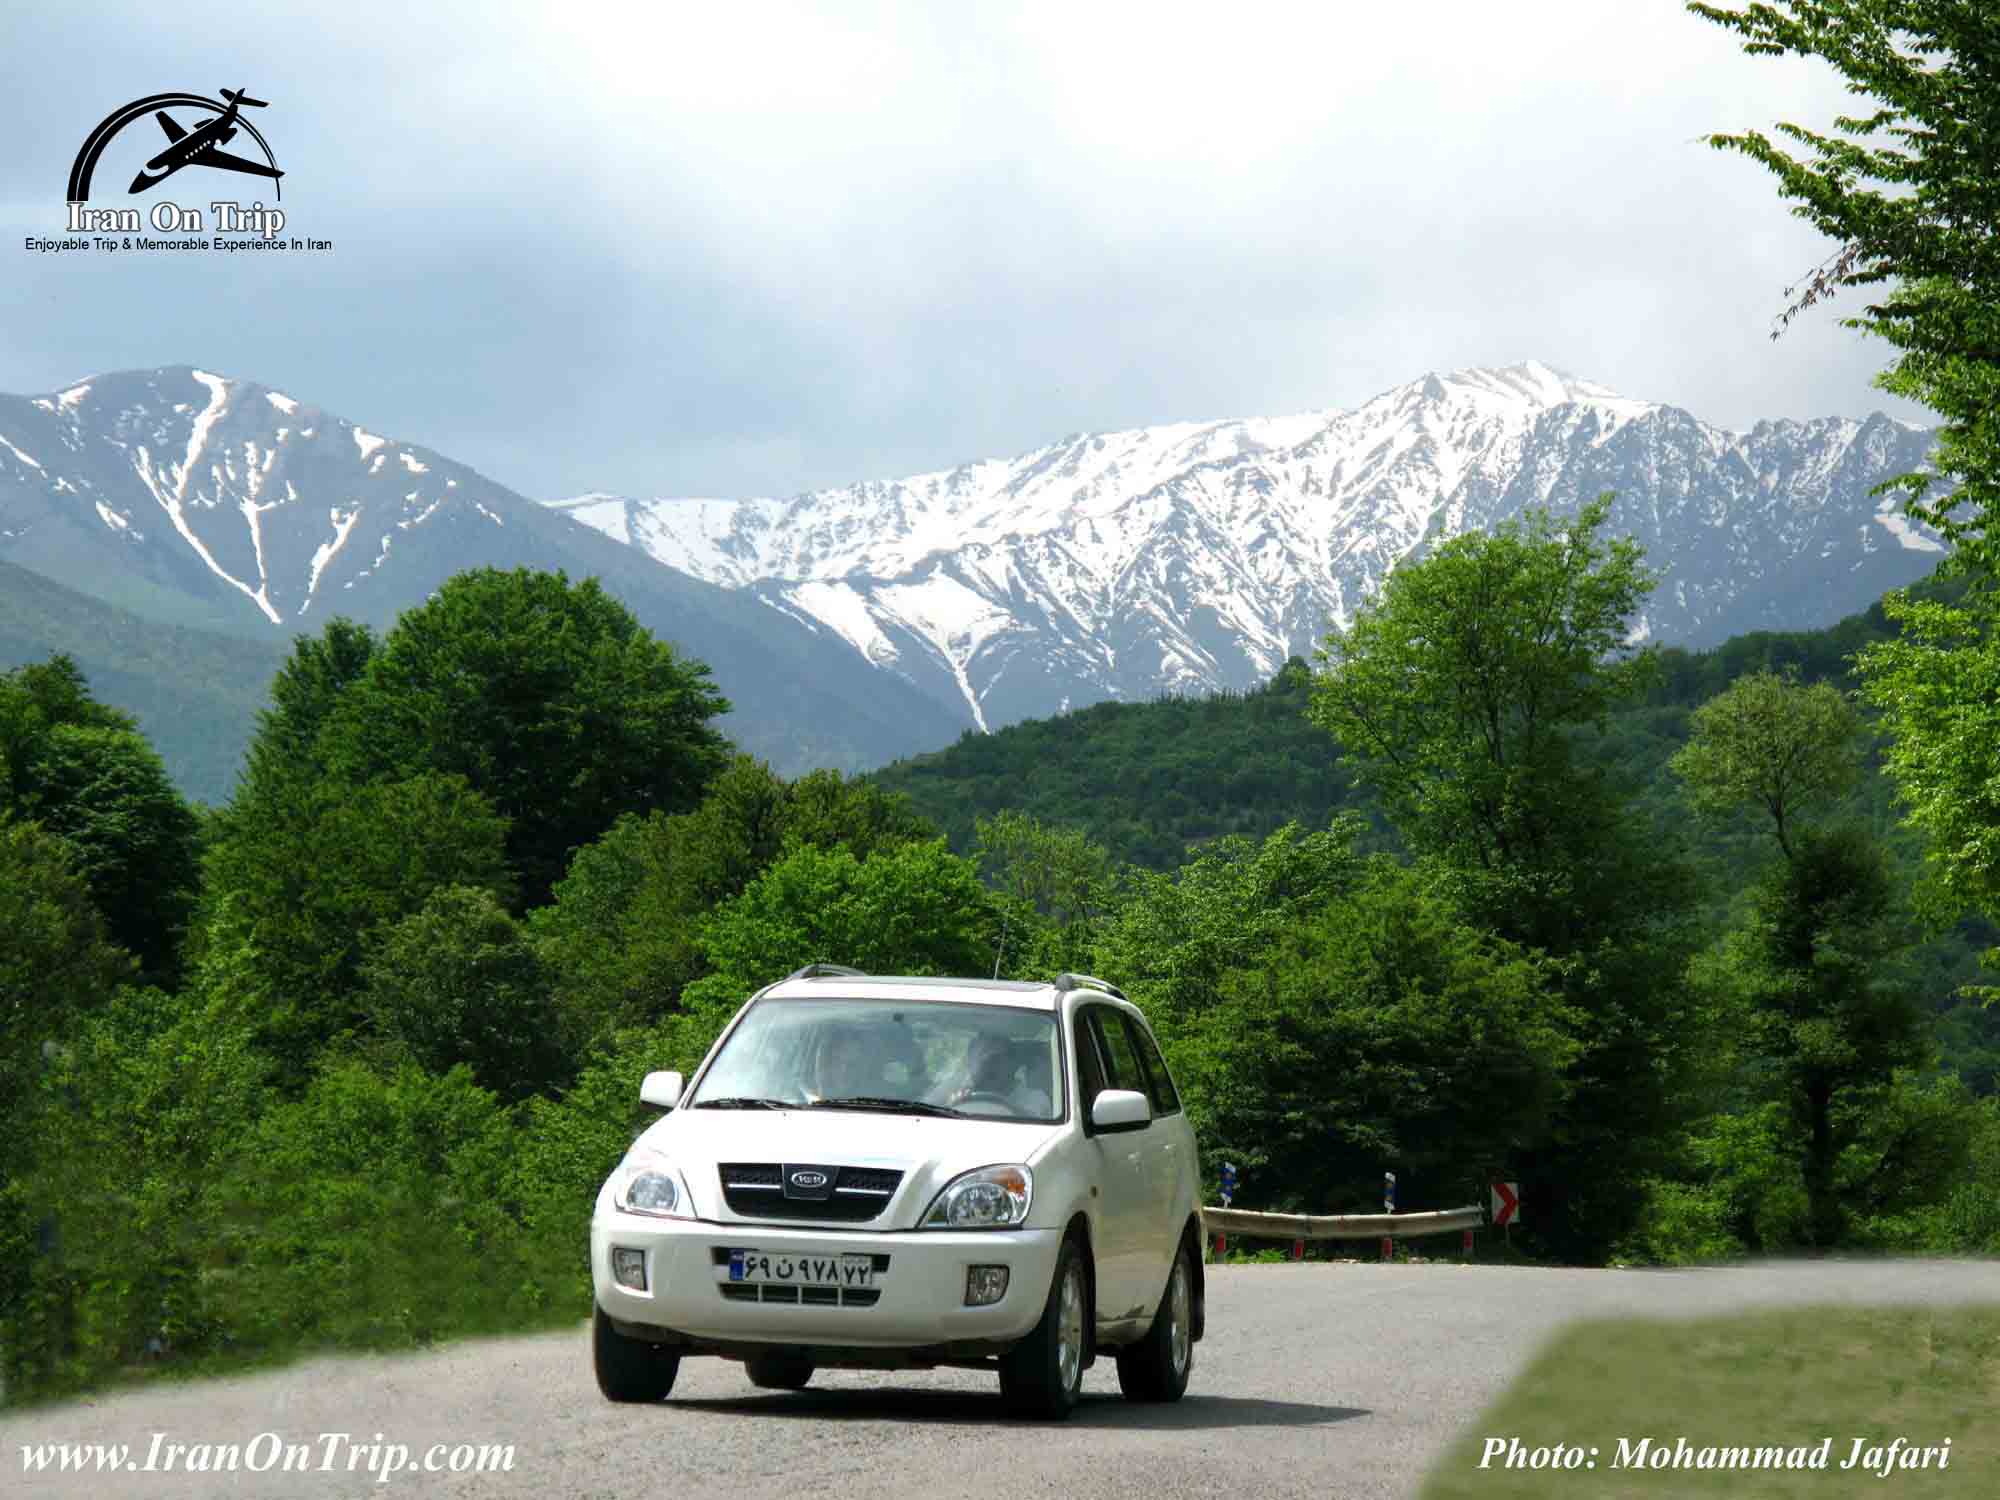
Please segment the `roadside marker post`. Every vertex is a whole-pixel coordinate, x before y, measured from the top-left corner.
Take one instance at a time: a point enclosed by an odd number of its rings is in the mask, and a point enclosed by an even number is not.
[[[1232,1163],[1224,1162],[1221,1167],[1219,1196],[1223,1207],[1227,1210],[1231,1205],[1237,1178],[1236,1169]],[[1215,1240],[1215,1254],[1219,1257],[1226,1253],[1227,1237],[1225,1233],[1217,1233]]]
[[[1303,1238],[1294,1238],[1292,1258],[1295,1261],[1303,1261],[1305,1242]]]
[[[1384,1171],[1384,1214],[1393,1215],[1396,1211],[1396,1177],[1393,1171]],[[1382,1241],[1382,1261],[1387,1263],[1393,1260],[1393,1238],[1385,1235]]]
[[[1491,1220],[1494,1225],[1503,1229],[1503,1236],[1507,1249],[1511,1252],[1511,1225],[1520,1218],[1519,1182],[1497,1181],[1492,1184],[1491,1199]]]

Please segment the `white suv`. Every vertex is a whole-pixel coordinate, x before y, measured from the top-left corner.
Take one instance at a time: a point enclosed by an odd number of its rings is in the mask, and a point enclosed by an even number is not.
[[[1195,1140],[1145,1018],[1110,984],[1066,973],[1050,983],[870,976],[817,963],[753,995],[717,1041],[684,1094],[678,1073],[649,1074],[641,1098],[671,1111],[643,1132],[598,1194],[592,1225],[595,1372],[611,1401],[656,1401],[669,1393],[684,1355],[742,1359],[757,1386],[797,1390],[817,1368],[996,1368],[1008,1408],[1023,1415],[1066,1416],[1098,1351],[1115,1354],[1122,1391],[1133,1400],[1176,1401],[1184,1392],[1205,1316]]]

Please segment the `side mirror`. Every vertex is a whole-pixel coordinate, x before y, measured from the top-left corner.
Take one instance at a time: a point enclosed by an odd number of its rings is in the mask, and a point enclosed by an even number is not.
[[[1149,1125],[1152,1118],[1150,1102],[1144,1094],[1128,1090],[1105,1089],[1096,1096],[1091,1109],[1091,1124],[1096,1131],[1106,1133],[1141,1129]]]
[[[682,1074],[677,1071],[657,1071],[647,1074],[642,1083],[640,1094],[642,1102],[668,1109],[674,1108],[683,1093],[684,1081]]]

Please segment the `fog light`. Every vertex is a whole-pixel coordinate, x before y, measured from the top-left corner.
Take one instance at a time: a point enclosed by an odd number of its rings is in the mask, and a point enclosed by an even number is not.
[[[1009,1267],[998,1265],[973,1265],[968,1268],[965,1297],[965,1306],[985,1306],[999,1301],[1005,1294],[1009,1280]]]
[[[647,1287],[644,1251],[634,1248],[614,1247],[611,1252],[611,1260],[614,1279],[620,1285],[636,1291],[645,1291]]]

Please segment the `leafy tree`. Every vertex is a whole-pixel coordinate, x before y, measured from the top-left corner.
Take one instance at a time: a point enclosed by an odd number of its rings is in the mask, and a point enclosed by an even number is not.
[[[1750,804],[1768,817],[1783,854],[1778,867],[1758,887],[1748,924],[1731,946],[1747,1011],[1747,1059],[1770,1073],[1802,1136],[1802,1162],[1811,1236],[1820,1245],[1836,1244],[1845,1227],[1835,1169],[1843,1148],[1839,1119],[1857,1092],[1873,1098],[1898,1070],[1926,1059],[1925,1024],[1901,960],[1914,936],[1901,917],[1887,852],[1859,826],[1824,833],[1800,822],[1806,812],[1845,793],[1858,779],[1862,722],[1850,702],[1828,683],[1807,687],[1766,672],[1745,676],[1694,714],[1694,736],[1673,762],[1700,807],[1715,813]]]
[[[807,773],[788,787],[783,804],[784,839],[788,847],[808,844],[824,849],[845,848],[860,860],[896,844],[929,842],[939,830],[912,808],[907,797],[865,781],[845,779],[838,770],[822,769]]]
[[[1750,156],[1775,174],[1780,195],[1838,245],[1832,257],[1809,277],[1786,317],[1848,287],[1882,287],[1882,294],[1845,323],[1884,340],[1899,353],[1878,384],[1941,414],[1940,442],[1926,470],[1898,481],[1914,513],[1936,525],[1956,545],[1942,569],[1972,584],[1957,600],[1892,594],[1885,607],[1904,634],[1863,651],[1859,669],[1892,741],[1887,763],[1915,827],[1928,835],[1932,893],[1945,906],[2000,915],[2000,803],[1994,795],[2000,727],[1992,686],[2000,674],[2000,366],[2000,246],[1991,229],[2000,218],[2000,74],[1996,74],[1993,8],[1986,0],[1787,0],[1737,9],[1696,4],[1690,10],[1739,34],[1748,53],[1818,57],[1838,70],[1867,109],[1835,120],[1830,131],[1780,124],[1797,154],[1758,132],[1711,136],[1714,145]]]
[[[178,976],[180,947],[195,899],[198,877],[198,826],[195,815],[173,785],[156,753],[138,733],[129,730],[64,724],[51,729],[32,767],[34,790],[21,809],[73,846],[78,865],[114,939],[134,954],[146,976],[169,982]]]
[[[1576,1052],[1540,961],[1462,921],[1415,873],[1378,858],[1355,886],[1280,928],[1223,976],[1215,1004],[1162,1028],[1206,1155],[1242,1165],[1244,1194],[1259,1207],[1326,1212],[1329,1204],[1364,1209],[1376,1195],[1384,1169],[1397,1170],[1408,1206],[1454,1206],[1479,1190],[1485,1170],[1538,1136],[1562,1087],[1563,1068]]]
[[[94,702],[83,674],[69,657],[59,656],[0,675],[0,811],[35,820],[67,842],[114,939],[136,956],[147,977],[170,981],[177,975],[182,941],[198,883],[198,825],[194,814],[171,782],[159,758],[126,715]]]
[[[1921,1011],[1895,961],[1910,941],[1885,855],[1865,831],[1851,827],[1795,834],[1795,853],[1772,870],[1755,890],[1749,919],[1729,943],[1748,1030],[1746,1051],[1769,1069],[1779,1096],[1790,1110],[1799,1134],[1811,1238],[1822,1247],[1840,1242],[1847,1213],[1835,1172],[1840,1156],[1853,1139],[1853,1121],[1866,1116],[1855,1102],[1880,1093],[1898,1069],[1918,1066],[1930,1053]]]
[[[269,707],[259,714],[258,731],[247,752],[240,801],[258,802],[261,794],[326,771],[320,736],[347,690],[360,680],[380,646],[370,627],[338,616],[327,624],[319,637],[296,637],[291,655],[272,681]]]
[[[1174,875],[1134,871],[1123,900],[1107,926],[1099,946],[1101,970],[1116,977],[1162,1027],[1191,1023],[1220,1000],[1228,974],[1249,966],[1257,955],[1354,884],[1362,868],[1354,846],[1361,825],[1350,815],[1315,833],[1288,824],[1258,843],[1237,835],[1204,846]]]
[[[1026,977],[1040,977],[1088,966],[1100,926],[1116,895],[1117,879],[1108,851],[1088,839],[1080,830],[1051,826],[1023,813],[1005,811],[976,821],[977,860],[982,872],[1007,904],[1003,926],[1003,968]]]
[[[232,1290],[209,1276],[215,1225],[201,1205],[219,1151],[238,1141],[263,1108],[268,1064],[249,1046],[249,1027],[194,998],[128,986],[81,1022],[49,1056],[25,1104],[19,1139],[26,1159],[19,1180],[46,1248],[29,1269],[27,1293],[11,1311],[0,1307],[0,1343],[13,1361],[18,1390],[45,1396],[73,1389],[130,1366],[157,1343],[191,1353],[219,1347],[229,1314]]]
[[[1936,474],[1957,484],[1956,494],[1918,511],[1959,543],[1959,563],[1994,574],[2000,537],[1988,535],[2000,510],[2000,248],[1991,228],[2000,218],[2000,86],[1994,67],[1994,16],[1989,0],[1782,0],[1738,9],[1691,3],[1690,11],[1738,33],[1748,54],[1817,57],[1835,67],[1866,111],[1836,118],[1830,131],[1780,123],[1777,132],[1802,150],[1796,155],[1760,131],[1711,135],[1712,145],[1748,156],[1774,173],[1780,196],[1839,247],[1809,278],[1784,318],[1846,288],[1884,286],[1884,294],[1845,324],[1886,340],[1901,353],[1877,383],[1946,417],[1934,463]],[[1920,473],[1899,482],[1919,502],[1933,479]]]
[[[1986,606],[1905,600],[1897,607],[1906,630],[1900,638],[1870,647],[1860,658],[1868,698],[1882,710],[1882,724],[1890,738],[1883,758],[1911,825],[1927,837],[1924,856],[1930,899],[1943,914],[1972,908],[2000,918],[2000,628]]]
[[[361,1004],[377,1034],[392,1041],[429,1072],[442,1075],[463,1062],[480,1085],[510,1102],[545,1089],[568,1075],[568,1043],[550,1003],[540,966],[519,925],[490,891],[478,887],[446,886],[435,891],[418,911],[378,930],[361,965]]]
[[[1452,537],[1419,563],[1397,569],[1349,628],[1328,634],[1308,715],[1335,740],[1378,795],[1411,848],[1468,872],[1552,872],[1564,862],[1579,819],[1594,824],[1603,780],[1578,762],[1575,729],[1602,723],[1613,707],[1638,695],[1649,679],[1651,655],[1628,645],[1628,621],[1654,583],[1643,571],[1636,542],[1600,538],[1611,500],[1607,495],[1583,507],[1566,525],[1540,509],[1493,531]],[[1524,932],[1526,940],[1546,943],[1558,933]]]
[[[118,985],[134,976],[131,959],[109,941],[102,920],[75,865],[74,848],[36,825],[0,815],[0,961],[0,1178],[19,1163],[12,1160],[18,1139],[8,1118],[27,1096],[44,1063],[43,1046],[67,1038],[79,1019],[106,1005]]]
[[[1651,655],[1631,645],[1629,618],[1651,586],[1634,542],[1602,540],[1608,496],[1563,522],[1538,509],[1488,534],[1465,533],[1395,572],[1348,629],[1328,636],[1309,712],[1374,789],[1429,880],[1477,926],[1555,960],[1578,1048],[1543,1136],[1517,1159],[1545,1243],[1566,1256],[1599,1257],[1639,1213],[1643,1172],[1661,1160],[1690,1106],[1688,1079],[1701,1044],[1690,999],[1678,977],[1691,946],[1692,874],[1670,840],[1635,814],[1631,791],[1588,751],[1588,733],[1649,683]]]
[[[252,1350],[320,1345],[359,1348],[404,1347],[455,1334],[501,1331],[548,1316],[552,1291],[568,1291],[560,1272],[575,1247],[540,1243],[523,1231],[511,1189],[520,1140],[500,1102],[459,1067],[439,1077],[408,1063],[384,1073],[347,1058],[317,1070],[300,1096],[265,1111],[210,1173],[202,1207],[217,1233],[211,1279],[229,1299],[232,1340]],[[562,1298],[563,1317],[573,1316],[574,1301]]]
[[[1801,816],[1810,808],[1845,797],[1859,782],[1862,769],[1860,716],[1850,700],[1830,683],[1807,686],[1773,672],[1763,670],[1738,678],[1727,690],[1694,711],[1692,739],[1672,758],[1671,767],[1687,784],[1692,803],[1710,814],[1739,812],[1747,802],[1769,815],[1774,836],[1788,859],[1793,853],[1792,835]]]
[[[578,852],[551,905],[531,914],[531,927],[564,1011],[580,1037],[601,1038],[622,1027],[652,1023],[673,1010],[685,986],[705,973],[709,963],[699,940],[699,922],[710,910],[737,896],[783,852],[803,847],[845,850],[860,860],[899,845],[935,838],[935,829],[908,810],[901,797],[829,771],[815,772],[789,785],[749,756],[736,756],[710,784],[700,806],[687,814],[622,817],[604,836]]]
[[[940,838],[929,843],[897,845],[860,860],[846,850],[802,846],[786,854],[704,922],[700,939],[714,971],[688,989],[688,1007],[732,1005],[759,987],[810,961],[828,960],[848,963],[869,972],[972,976],[990,969],[996,929],[990,902],[969,861],[951,854]]]
[[[544,903],[577,849],[603,833],[623,813],[691,810],[726,759],[726,742],[709,721],[729,708],[709,682],[709,670],[656,639],[593,579],[572,585],[564,574],[480,569],[455,575],[427,604],[404,614],[338,702],[323,732],[331,768],[350,782],[431,773],[461,777],[508,822],[508,857],[518,879],[516,911]]]
[[[435,892],[449,886],[479,887],[504,900],[512,893],[504,847],[506,824],[460,777],[426,774],[354,787],[325,781],[289,815],[283,841],[262,830],[240,831],[220,844],[211,859],[205,904],[204,963],[219,972],[240,1013],[254,1019],[261,1042],[287,1064],[287,1076],[303,1081],[310,1058],[360,1025],[360,964],[374,929],[418,912]]]

